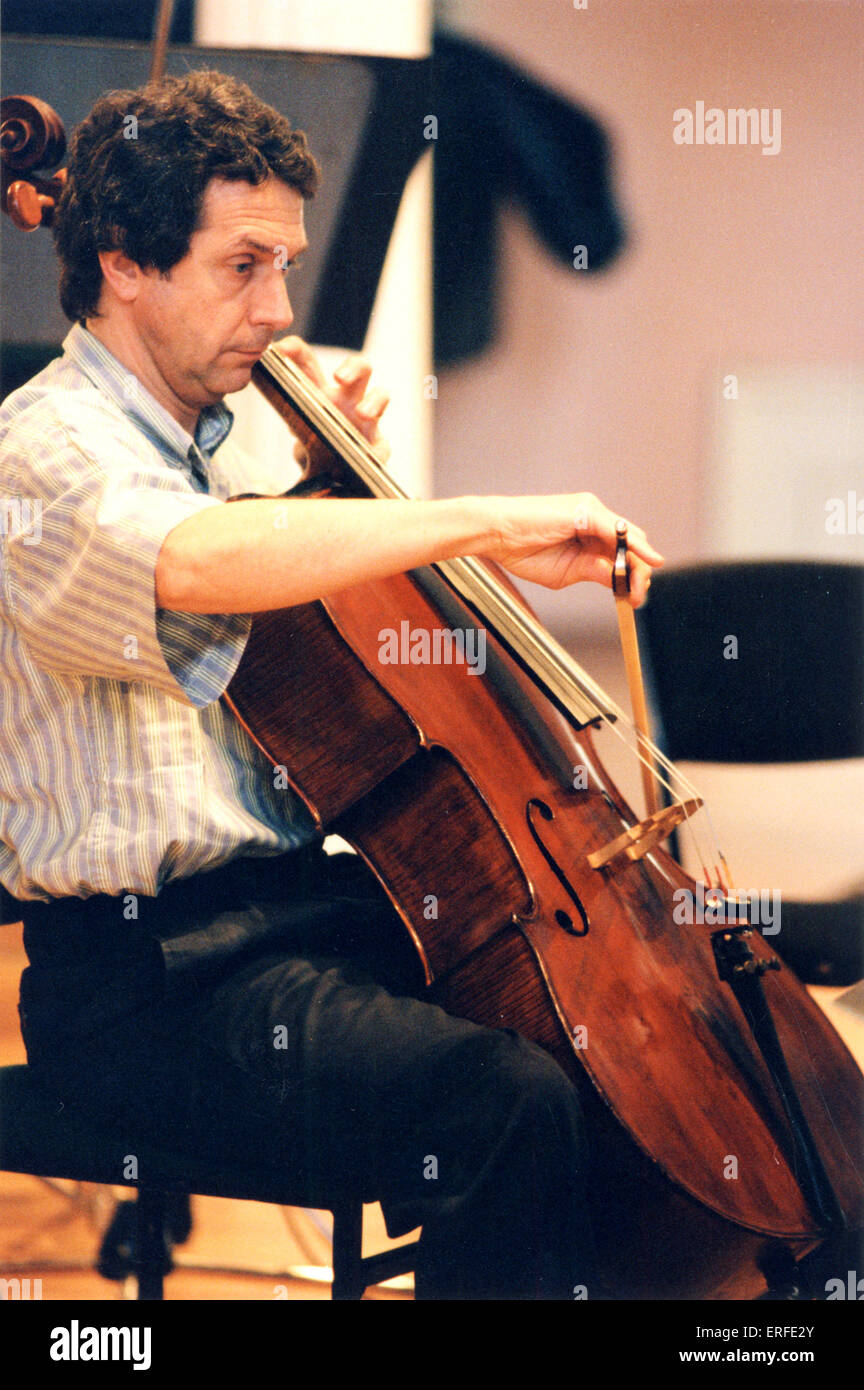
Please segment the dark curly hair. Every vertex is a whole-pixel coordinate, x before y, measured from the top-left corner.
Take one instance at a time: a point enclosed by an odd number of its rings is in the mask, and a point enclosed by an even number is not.
[[[61,265],[60,298],[64,314],[75,323],[96,315],[103,282],[97,252],[117,248],[140,266],[166,272],[186,255],[200,216],[205,190],[213,177],[259,184],[273,175],[310,198],[318,186],[319,170],[302,131],[295,131],[278,111],[258,99],[246,84],[215,70],[199,70],[180,77],[165,77],[135,90],[113,91],[99,99],[86,119],[75,129],[70,144],[67,180],[54,216],[53,234]]]

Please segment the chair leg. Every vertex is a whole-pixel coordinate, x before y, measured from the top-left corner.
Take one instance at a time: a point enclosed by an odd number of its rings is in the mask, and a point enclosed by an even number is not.
[[[164,1222],[165,1218],[165,1194],[161,1190],[143,1186],[138,1189],[136,1205],[137,1238],[136,1247],[136,1260],[139,1301],[162,1301],[164,1294],[165,1250]]]
[[[358,1200],[333,1209],[332,1265],[333,1269],[332,1300],[337,1301],[361,1301],[366,1286],[362,1262],[362,1226],[363,1214],[362,1205]]]

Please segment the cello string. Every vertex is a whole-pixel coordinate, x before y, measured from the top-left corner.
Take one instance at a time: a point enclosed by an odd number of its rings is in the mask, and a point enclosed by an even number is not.
[[[695,799],[701,799],[696,788],[651,739],[639,740],[631,719],[563,648],[559,650],[537,621],[471,556],[434,565],[448,577],[458,577],[457,586],[505,641],[515,627],[521,638],[520,651],[536,680],[546,685],[531,659],[532,651],[544,654],[559,678],[572,684],[593,703],[596,718],[601,718],[634,756],[676,800],[676,786],[682,790],[682,806],[688,792]],[[259,364],[289,397],[289,401],[305,408],[313,428],[321,432],[326,441],[352,469],[375,496],[411,500],[374,453],[374,449],[303,370],[272,347],[265,352]],[[706,886],[711,883],[700,829],[693,824],[697,814],[685,810],[682,822],[692,839],[695,852],[706,877]],[[706,813],[712,852],[707,860],[721,858],[710,816]],[[499,610],[498,622],[489,619],[486,610],[490,603]],[[670,776],[660,775],[658,765]]]

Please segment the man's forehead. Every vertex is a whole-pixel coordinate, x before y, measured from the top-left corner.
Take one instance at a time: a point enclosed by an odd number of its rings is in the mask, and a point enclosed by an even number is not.
[[[305,244],[302,195],[295,188],[272,176],[262,183],[255,185],[242,180],[211,179],[205,191],[197,231],[217,233],[226,239],[255,243],[258,249],[270,250],[283,239],[285,231],[290,230],[295,240],[299,236]]]

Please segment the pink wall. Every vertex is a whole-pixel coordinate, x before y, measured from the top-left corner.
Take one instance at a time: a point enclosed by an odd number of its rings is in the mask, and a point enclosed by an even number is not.
[[[736,407],[721,396],[723,375],[742,361],[816,363],[864,359],[864,219],[862,205],[864,3],[851,0],[590,0],[583,11],[562,0],[479,0],[471,6],[470,32],[594,111],[612,135],[620,200],[632,235],[628,250],[611,270],[594,278],[551,262],[514,212],[504,218],[503,334],[489,354],[441,375],[436,425],[437,493],[590,490],[641,524],[673,563],[712,554],[711,518],[702,499],[718,411]],[[679,146],[673,140],[673,110],[705,106],[775,108],[782,111],[782,148],[778,155],[763,155],[759,147]],[[571,629],[574,611],[591,625],[602,596],[543,595],[531,592],[549,625]],[[762,498],[767,515],[788,498]]]

